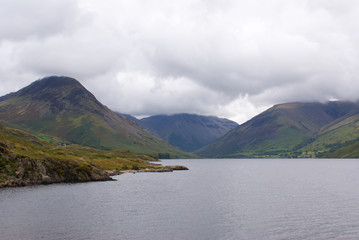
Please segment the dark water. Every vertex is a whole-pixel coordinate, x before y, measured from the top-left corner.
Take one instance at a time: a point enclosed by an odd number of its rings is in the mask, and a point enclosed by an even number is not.
[[[190,171],[167,173],[142,173],[117,176],[118,181],[74,184],[61,184],[0,190],[0,239],[127,239],[311,239],[359,239],[359,160],[244,160],[188,160],[164,161],[165,164],[181,164],[189,167]]]

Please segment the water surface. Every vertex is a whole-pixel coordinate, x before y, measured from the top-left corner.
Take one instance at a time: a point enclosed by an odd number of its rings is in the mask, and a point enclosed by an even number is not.
[[[191,171],[181,171],[170,173],[141,173],[116,176],[117,182],[97,182],[73,184],[59,184],[31,187],[0,189],[0,239],[8,240],[19,239],[160,239],[338,239],[359,239],[359,160],[293,159],[209,159],[204,160],[164,160],[164,164],[179,164],[188,166]]]

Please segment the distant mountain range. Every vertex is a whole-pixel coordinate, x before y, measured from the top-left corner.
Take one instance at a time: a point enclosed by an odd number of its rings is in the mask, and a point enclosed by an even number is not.
[[[133,120],[158,137],[167,141],[172,145],[177,147],[186,152],[192,152],[208,144],[221,137],[232,129],[238,126],[238,124],[228,119],[211,116],[203,116],[192,114],[177,114],[173,115],[158,115],[145,118],[139,120],[127,115],[126,116]]]
[[[202,156],[211,157],[237,157],[241,158],[248,157],[342,157],[350,156],[351,157],[359,157],[353,153],[359,139],[359,104],[351,102],[341,102],[318,103],[289,103],[276,105],[245,123],[230,131],[219,139],[197,151],[196,153]]]
[[[0,98],[0,121],[5,125],[27,131],[43,138],[51,138],[55,137],[69,142],[106,150],[121,149],[128,149],[134,152],[151,154],[164,153],[173,157],[192,157],[193,155],[187,154],[172,146],[165,141],[161,140],[142,128],[137,124],[127,118],[117,114],[102,104],[87,90],[76,79],[65,77],[51,76],[36,81],[15,93],[11,93]]]
[[[172,157],[193,158],[197,156],[185,152],[192,152],[203,157],[230,158],[252,158],[259,157],[263,158],[320,157],[346,157],[355,158],[359,157],[359,102],[297,103],[287,103],[276,105],[241,125],[227,119],[189,114],[161,115],[153,116],[139,120],[129,115],[115,113],[101,103],[75,79],[67,77],[50,76],[39,80],[16,92],[0,97],[0,123],[6,126],[23,130],[49,142],[59,143],[63,145],[73,143],[104,150],[127,149],[136,153],[143,153],[164,158]]]

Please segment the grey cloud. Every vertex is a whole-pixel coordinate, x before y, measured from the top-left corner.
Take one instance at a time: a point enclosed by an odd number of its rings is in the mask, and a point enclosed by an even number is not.
[[[219,113],[234,118],[237,111],[241,119],[272,104],[289,101],[326,101],[331,98],[346,100],[356,100],[358,87],[359,41],[358,25],[359,3],[355,1],[323,0],[304,1],[290,0],[232,0],[228,1],[188,0],[179,1],[151,0],[115,0],[99,1],[95,0],[61,1],[50,0],[0,1],[2,14],[9,17],[6,23],[0,23],[0,53],[5,60],[0,60],[0,78],[14,80],[16,87],[28,76],[40,77],[51,74],[68,75],[77,78],[97,96],[110,107],[119,111],[140,115],[147,114],[184,112],[195,112],[215,115]],[[1,80],[6,82],[0,92],[4,92],[12,86],[9,80]],[[21,3],[28,9],[19,8]],[[43,11],[49,13],[41,15]]]
[[[78,8],[76,0],[39,0],[35,1],[21,0],[0,0],[0,15],[2,19],[0,22],[0,40],[22,40],[29,37],[44,37],[65,31],[70,31],[74,25],[74,22],[79,21],[80,12]]]
[[[111,70],[118,61],[119,51],[115,48],[116,44],[112,45],[113,49],[108,47],[107,43],[103,40],[102,36],[90,38],[85,41],[82,39],[75,36],[67,36],[52,39],[45,42],[29,41],[23,44],[17,51],[20,65],[29,72],[34,72],[40,75],[49,75],[53,74],[58,75],[66,75],[78,78],[79,79],[83,79],[103,74]]]

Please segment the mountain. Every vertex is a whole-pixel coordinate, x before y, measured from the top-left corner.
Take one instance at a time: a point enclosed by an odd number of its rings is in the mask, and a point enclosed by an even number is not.
[[[243,124],[232,130],[221,138],[196,152],[198,154],[202,156],[213,157],[304,157],[310,153],[309,157],[314,157],[322,155],[330,150],[324,147],[337,146],[354,139],[344,135],[352,130],[354,125],[347,130],[351,119],[356,123],[355,119],[359,119],[359,106],[357,103],[345,102],[329,102],[327,103],[288,103],[276,105]],[[355,136],[359,137],[359,132],[356,130]],[[338,136],[344,137],[344,139],[338,140]],[[318,144],[321,140],[322,145]],[[330,137],[332,142],[329,142]]]
[[[44,136],[47,138],[57,137],[69,142],[101,149],[113,150],[114,149],[127,149],[134,152],[151,154],[164,153],[168,153],[172,156],[183,157],[189,156],[179,150],[173,147],[164,141],[159,139],[133,122],[122,116],[117,114],[99,102],[94,95],[84,88],[77,80],[67,77],[51,76],[36,81],[15,93],[11,93],[0,98],[0,121],[5,125],[31,132],[39,136]]]
[[[238,126],[238,124],[230,120],[211,116],[203,116],[192,114],[177,114],[173,115],[158,115],[145,118],[138,120],[140,125],[147,129],[155,135],[167,141],[172,145],[177,147],[186,152],[192,152],[214,141],[232,129]]]

